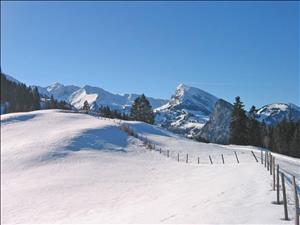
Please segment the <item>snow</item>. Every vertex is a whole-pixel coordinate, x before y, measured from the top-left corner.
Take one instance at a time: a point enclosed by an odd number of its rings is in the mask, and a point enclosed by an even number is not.
[[[123,94],[125,95],[115,94],[111,93],[99,87],[95,87],[88,85],[82,87],[78,87],[73,85],[64,85],[56,82],[47,87],[41,87],[37,86],[40,94],[50,97],[52,94],[55,99],[62,100],[66,101],[74,106],[78,109],[81,109],[85,100],[87,100],[90,105],[98,105],[93,109],[97,110],[97,106],[104,105],[110,106],[114,109],[122,110],[131,106],[135,99],[140,95],[134,94]],[[158,107],[166,103],[167,101],[162,99],[158,99],[150,97],[147,97],[153,107],[154,108]]]
[[[269,125],[273,125],[285,119],[288,120],[296,121],[300,120],[300,107],[295,105],[291,103],[288,104],[284,103],[274,103],[272,104],[266,105],[259,109],[256,115],[257,115],[257,120],[261,122],[264,122]]]
[[[206,124],[218,98],[200,89],[193,87],[188,86],[184,84],[181,84],[177,86],[175,93],[171,98],[169,102],[164,105],[160,107],[155,109],[155,123],[159,125],[175,132],[184,134],[189,137],[192,137]]]
[[[120,129],[117,121],[100,119],[88,115],[56,110],[43,110],[26,113],[14,113],[1,116],[1,219],[3,223],[169,223],[194,223],[231,224],[235,223],[262,224],[292,224],[294,221],[283,221],[283,206],[271,204],[275,199],[275,192],[271,191],[271,177],[260,163],[256,163],[249,151],[255,147],[227,146],[194,142],[157,127],[138,122],[123,121],[137,132],[150,140],[163,149],[163,153],[147,150],[141,141],[129,136]],[[240,159],[240,164],[236,163],[233,151],[236,151]],[[185,153],[189,153],[190,163],[184,163]],[[165,156],[166,148],[172,153],[170,159]],[[225,164],[221,164],[220,153],[225,155]],[[180,164],[176,160],[176,156],[179,151],[181,158]],[[208,155],[212,156],[214,164],[209,164]],[[196,159],[199,155],[201,164],[197,164]]]

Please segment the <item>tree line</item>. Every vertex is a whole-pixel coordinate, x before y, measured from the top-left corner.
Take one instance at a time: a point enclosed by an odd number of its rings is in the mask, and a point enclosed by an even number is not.
[[[150,103],[144,94],[141,94],[143,95],[137,97],[134,101],[129,114],[127,114],[114,109],[112,109],[108,106],[101,106],[98,111],[97,114],[99,116],[109,118],[115,118],[125,120],[132,120],[145,122],[150,124],[154,124],[154,113],[152,109],[152,107]],[[83,105],[82,110],[83,110],[87,113],[89,113],[90,109],[90,105],[86,100]]]
[[[0,98],[1,102],[1,106],[3,107],[3,113],[18,112],[23,112],[27,111],[38,110],[41,108],[40,101],[40,96],[38,91],[37,88],[33,88],[28,87],[24,84],[21,83],[17,83],[7,79],[5,75],[1,72],[1,94]]]
[[[24,112],[43,109],[71,109],[71,106],[67,102],[63,101],[57,101],[51,95],[50,99],[47,97],[41,97],[38,91],[37,87],[31,88],[33,87],[27,87],[25,84],[12,81],[6,78],[6,75],[1,72],[1,93],[0,97],[1,107],[3,109],[2,113],[20,112]]]
[[[250,145],[267,148],[275,152],[291,156],[300,158],[300,120],[295,122],[286,120],[286,119],[273,126],[267,125],[256,120],[256,110],[255,106],[252,106],[247,116],[247,114],[243,103],[240,99],[240,97],[236,97],[235,102],[233,108],[232,116],[230,126],[230,135],[229,142],[230,144],[245,145]]]

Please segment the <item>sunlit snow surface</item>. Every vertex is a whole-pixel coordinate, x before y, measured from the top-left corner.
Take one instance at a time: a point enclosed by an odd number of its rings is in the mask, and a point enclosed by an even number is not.
[[[105,120],[82,114],[70,113],[54,110],[46,110],[27,113],[14,113],[1,116],[1,223],[173,223],[217,223],[280,224],[292,224],[294,221],[283,221],[283,206],[271,204],[276,198],[275,192],[271,190],[271,177],[262,165],[255,161],[249,150],[257,150],[252,147],[226,146],[198,143],[173,134],[157,127],[138,122],[125,122],[133,129],[163,149],[162,153],[145,149],[141,141],[129,136],[119,129],[119,124],[111,120]],[[299,160],[285,157],[289,170],[289,161],[293,163],[295,170],[299,168]],[[236,163],[233,150],[237,152],[241,164]],[[184,163],[187,152],[189,156],[189,163]],[[221,153],[225,158],[225,164],[221,164]],[[214,164],[209,163],[208,154],[212,157]],[[170,150],[170,158],[166,158],[166,150]],[[180,153],[180,163],[177,162],[177,153]],[[201,163],[197,164],[198,155]],[[293,213],[289,207],[291,218]]]

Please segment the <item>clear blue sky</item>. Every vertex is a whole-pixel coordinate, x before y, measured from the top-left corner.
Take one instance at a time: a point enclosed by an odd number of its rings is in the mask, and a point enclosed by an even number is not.
[[[275,102],[290,102],[300,105],[299,95],[299,2],[66,2],[5,2],[1,1],[1,65],[2,71],[28,84],[46,86],[56,81],[65,84],[73,84],[81,86],[87,84],[98,86],[115,93],[144,93],[150,96],[168,98],[173,94],[176,86],[182,82],[188,85],[198,87],[233,103],[235,96],[240,95],[248,108],[253,104],[259,107],[265,104]]]

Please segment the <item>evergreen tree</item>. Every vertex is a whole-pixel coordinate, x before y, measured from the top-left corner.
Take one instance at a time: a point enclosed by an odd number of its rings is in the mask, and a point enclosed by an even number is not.
[[[54,98],[53,95],[51,95],[50,100],[50,109],[56,109],[57,107],[57,102]]]
[[[238,95],[235,99],[235,103],[234,103],[231,121],[230,126],[230,137],[229,141],[232,145],[233,144],[245,145],[249,143],[248,138],[249,140],[248,123],[248,119],[245,112],[243,103],[241,101],[239,96]]]
[[[149,101],[147,99],[143,93],[142,95],[136,98],[132,106],[130,114],[131,119],[145,122],[151,124],[155,123],[154,122],[154,114],[151,106]]]
[[[250,145],[258,146],[262,146],[262,142],[261,131],[262,129],[260,124],[256,119],[256,115],[257,111],[254,105],[250,109],[249,113],[248,128],[248,141]]]
[[[40,97],[37,87],[35,87],[32,92],[33,94],[33,105],[35,110],[40,110],[41,108],[40,101]]]
[[[294,156],[299,157],[300,159],[300,121],[298,121],[295,125],[294,129],[294,133],[292,137],[291,138],[290,147],[291,155]]]
[[[17,112],[28,111],[32,110],[36,110],[40,109],[40,97],[37,89],[33,89],[29,87],[28,88],[25,84],[17,83],[7,79],[5,74],[1,73],[1,96],[0,94],[1,105],[4,106],[4,112],[2,113]]]
[[[87,101],[86,99],[84,102],[84,104],[82,109],[85,111],[87,112],[85,113],[89,113],[90,109],[90,106],[88,102]]]

